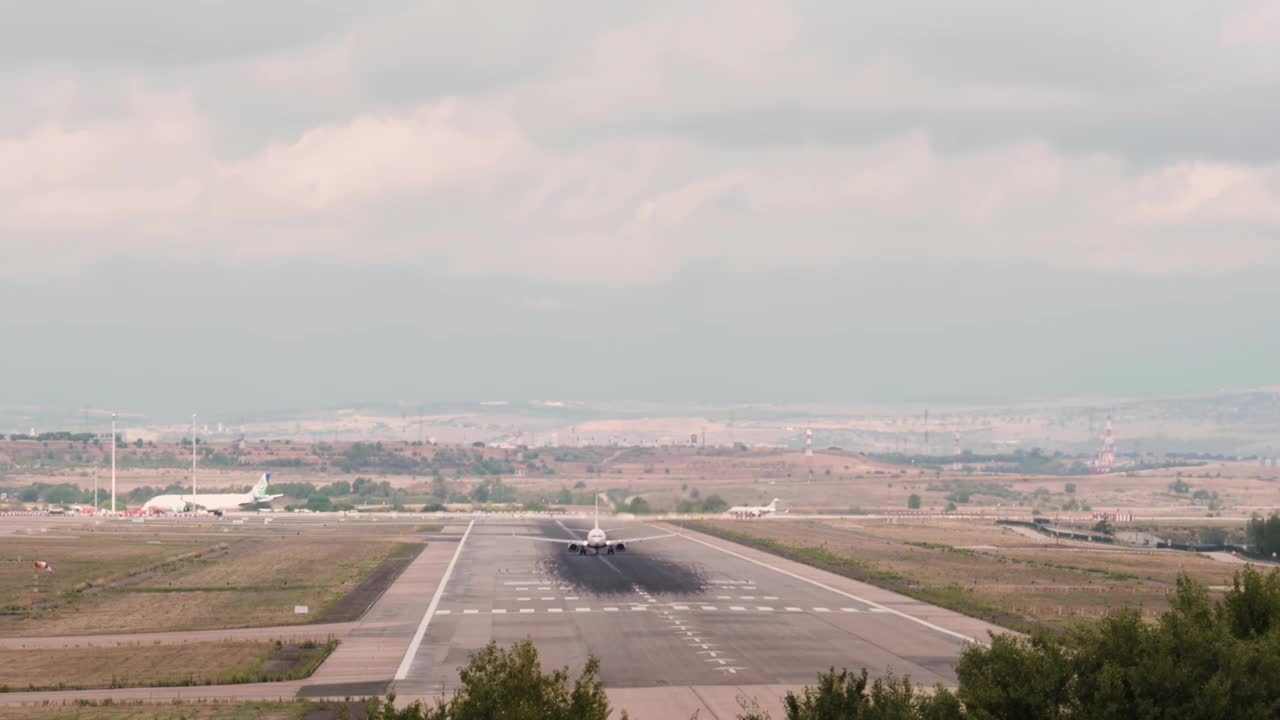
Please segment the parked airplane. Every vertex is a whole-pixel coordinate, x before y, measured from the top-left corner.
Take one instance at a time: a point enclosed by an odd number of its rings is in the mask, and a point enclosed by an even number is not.
[[[240,493],[183,495],[161,495],[148,500],[140,510],[144,513],[174,513],[204,511],[219,515],[225,511],[238,510],[252,510],[283,495],[266,493],[270,477],[270,472],[262,476],[249,493]]]
[[[780,501],[775,497],[768,505],[760,506],[735,506],[730,508],[726,512],[730,515],[736,518],[755,518],[774,513],[778,511],[776,504]]]
[[[620,540],[608,540],[607,531],[599,527],[598,516],[598,504],[599,496],[595,495],[595,515],[593,528],[587,531],[585,541],[575,540],[567,541],[567,552],[583,555],[587,554],[588,549],[594,550],[597,556],[601,550],[605,550],[607,555],[625,552],[627,544],[675,536],[671,533]],[[563,539],[550,538],[531,536],[515,536],[531,540],[556,543],[566,543]],[[570,529],[574,532],[582,532],[579,530]]]

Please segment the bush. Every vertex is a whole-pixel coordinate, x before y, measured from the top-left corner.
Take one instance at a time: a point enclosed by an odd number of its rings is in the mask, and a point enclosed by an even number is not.
[[[1280,514],[1273,513],[1266,520],[1256,515],[1251,517],[1246,526],[1246,535],[1248,544],[1264,556],[1269,556],[1280,551]]]
[[[951,692],[940,686],[931,694],[918,691],[907,678],[888,677],[877,679],[869,685],[868,672],[864,669],[857,676],[844,669],[838,673],[832,668],[829,672],[819,673],[817,686],[806,686],[799,694],[788,692],[784,700],[786,720],[857,720],[879,718],[901,718],[905,720],[920,718],[943,720],[963,717],[958,701]],[[749,714],[740,718],[759,718],[761,714]]]
[[[922,500],[920,496],[916,494],[911,494],[908,499],[907,505],[909,509],[920,509],[922,504]]]
[[[1206,587],[1180,576],[1170,611],[1154,624],[1144,622],[1138,610],[1130,609],[1057,637],[1040,631],[1029,638],[994,636],[989,649],[971,645],[963,654],[957,672],[966,718],[1105,718],[1160,717],[1168,718],[1271,717],[1280,705],[1280,687],[1269,669],[1280,663],[1280,571],[1264,576],[1250,566],[1236,573],[1231,589],[1219,603],[1211,603]]]
[[[334,505],[331,499],[326,495],[311,495],[307,500],[305,507],[310,510],[318,512],[334,511]]]
[[[461,683],[452,698],[428,709],[419,701],[402,709],[395,709],[393,694],[384,703],[374,699],[370,702],[367,717],[371,720],[539,720],[546,718],[569,720],[607,720],[611,710],[601,682],[597,677],[600,662],[593,656],[588,658],[581,675],[571,684],[567,667],[544,675],[542,671],[537,650],[531,640],[516,643],[508,650],[502,649],[492,642],[473,656],[467,666],[459,670]]]

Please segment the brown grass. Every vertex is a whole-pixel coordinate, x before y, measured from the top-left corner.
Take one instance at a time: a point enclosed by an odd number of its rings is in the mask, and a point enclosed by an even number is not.
[[[116,536],[96,534],[73,535],[46,537],[21,537],[6,539],[0,547],[0,608],[25,608],[35,602],[59,597],[62,593],[80,591],[86,588],[125,578],[184,557],[206,552],[218,546],[219,541],[205,538],[167,538],[163,540],[142,536]],[[35,572],[32,565],[38,559],[53,564],[55,573]]]
[[[90,568],[95,576],[102,568],[93,561],[107,558],[111,574],[122,577],[175,556],[164,554],[213,544],[145,545],[141,538],[103,536],[90,542],[66,542],[54,561],[58,574],[40,576],[41,583],[54,580],[37,595],[53,605],[38,606],[22,605],[19,613],[0,620],[0,636],[37,636],[256,627],[310,622],[367,575],[396,547],[391,538],[335,536],[316,533],[305,536],[228,536],[229,549],[186,561],[123,583],[86,593],[75,593]],[[21,583],[17,589],[5,587],[14,596],[31,595],[30,571],[14,573]],[[308,605],[310,613],[296,616],[294,606]],[[401,530],[388,528],[388,533],[398,535]]]
[[[1179,572],[1186,572],[1200,582],[1211,585],[1227,584],[1235,567],[1187,553],[1121,549],[1085,549],[1044,545],[994,525],[953,521],[897,523],[842,521],[790,521],[738,522],[717,520],[704,523],[709,527],[773,541],[789,548],[806,549],[814,556],[844,558],[855,575],[870,582],[944,603],[951,597],[953,608],[998,621],[1002,614],[1053,627],[1077,618],[1095,618],[1121,607],[1141,607],[1149,617],[1166,609]]]
[[[39,705],[9,706],[3,707],[3,717],[7,720],[246,720],[254,719],[269,720],[291,720],[302,715],[312,704],[304,701],[289,702],[268,702],[260,703],[230,702],[226,703],[206,702],[147,703],[139,702],[111,703],[74,703]]]
[[[265,641],[236,641],[153,645],[118,645],[47,649],[0,649],[0,686],[12,691],[54,689],[78,689],[187,684],[198,685],[227,682],[236,675],[248,675],[260,667],[274,650],[273,643]]]

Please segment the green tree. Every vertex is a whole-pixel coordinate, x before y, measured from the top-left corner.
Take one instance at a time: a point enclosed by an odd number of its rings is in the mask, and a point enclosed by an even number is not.
[[[611,710],[602,683],[598,678],[599,660],[593,656],[588,659],[581,674],[571,683],[567,667],[547,673],[542,672],[537,650],[532,641],[516,642],[508,651],[492,642],[473,656],[468,665],[459,670],[460,686],[451,698],[427,709],[419,702],[397,711],[393,695],[384,703],[375,701],[370,704],[368,717],[373,720],[607,720]]]
[[[922,498],[917,494],[911,494],[908,499],[907,503],[908,509],[920,509],[922,504]]]
[[[634,497],[628,506],[628,511],[634,514],[647,514],[651,512],[650,504],[644,499],[640,497]]]
[[[1265,556],[1270,556],[1274,553],[1280,552],[1280,514],[1272,513],[1268,518],[1264,519],[1258,516],[1251,517],[1247,523],[1246,528],[1247,543],[1256,551]]]
[[[321,495],[317,494],[307,498],[305,507],[310,510],[318,512],[326,512],[334,510],[334,506],[330,497],[326,495]]]
[[[717,494],[714,494],[702,500],[701,507],[701,511],[708,514],[721,513],[728,509],[729,505],[726,501]]]
[[[784,700],[785,720],[952,720],[964,717],[959,703],[955,696],[943,687],[937,687],[932,694],[918,691],[908,679],[891,676],[870,682],[866,669],[855,675],[847,670],[835,671],[833,667],[829,672],[819,673],[817,685],[805,687],[799,694],[789,691]],[[763,718],[762,714],[755,711],[739,718]]]

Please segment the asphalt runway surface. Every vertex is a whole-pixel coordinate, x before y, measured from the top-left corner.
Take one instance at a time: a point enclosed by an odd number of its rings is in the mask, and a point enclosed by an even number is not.
[[[457,669],[491,640],[503,646],[528,638],[535,642],[545,668],[568,665],[575,673],[591,653],[601,659],[601,677],[610,688],[697,686],[796,685],[813,682],[818,672],[832,667],[865,668],[873,675],[909,675],[918,685],[955,684],[954,666],[967,640],[963,636],[875,602],[787,573],[784,562],[757,561],[681,536],[636,543],[620,554],[580,556],[566,552],[570,528],[587,529],[590,521],[488,518],[475,522],[403,677],[393,687],[401,696],[428,695],[451,691],[457,684]],[[610,533],[610,540],[659,534],[651,525],[634,524]],[[521,535],[563,538],[564,545],[521,539]]]

